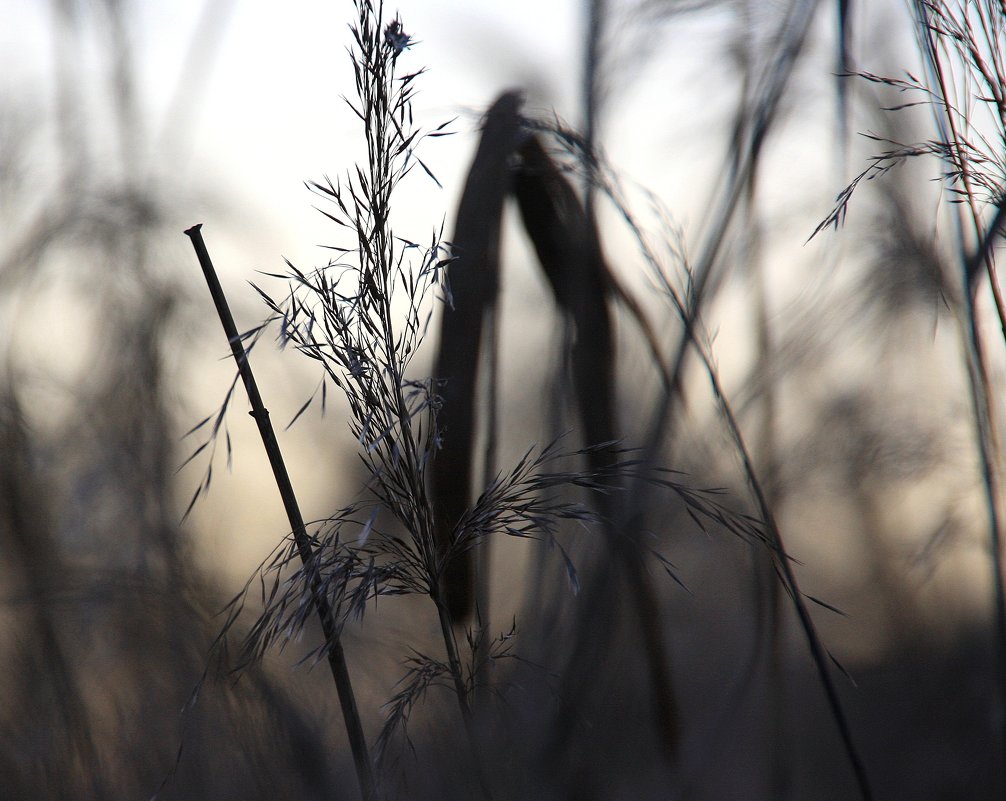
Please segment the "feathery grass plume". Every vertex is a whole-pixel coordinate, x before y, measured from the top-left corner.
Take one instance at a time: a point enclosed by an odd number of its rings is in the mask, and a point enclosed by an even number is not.
[[[256,287],[278,324],[280,341],[316,362],[322,371],[321,396],[332,385],[343,393],[349,405],[350,425],[369,476],[364,495],[315,527],[310,544],[313,557],[298,566],[304,548],[290,539],[261,568],[265,608],[243,642],[241,666],[256,662],[270,647],[282,646],[301,631],[312,616],[312,596],[319,592],[329,600],[340,625],[351,617],[362,617],[370,599],[414,592],[430,597],[437,609],[444,650],[441,658],[414,653],[403,688],[393,699],[380,743],[386,744],[433,680],[452,686],[473,753],[458,769],[472,771],[485,796],[490,794],[472,721],[471,696],[478,669],[462,654],[452,625],[458,620],[445,577],[453,564],[486,538],[498,534],[554,541],[554,528],[563,520],[590,522],[596,518],[587,508],[560,499],[558,488],[578,486],[599,493],[614,489],[614,475],[627,468],[616,456],[580,472],[553,471],[548,465],[565,456],[554,446],[526,454],[511,471],[492,481],[470,507],[450,496],[447,513],[459,515],[447,535],[436,527],[439,511],[429,489],[428,470],[439,460],[438,445],[456,436],[461,451],[471,450],[471,440],[463,435],[465,408],[451,401],[466,398],[468,361],[446,363],[460,371],[444,377],[448,416],[440,417],[432,380],[411,378],[408,369],[424,338],[429,315],[428,305],[449,261],[436,232],[426,247],[396,235],[392,227],[393,191],[417,164],[431,175],[415,151],[423,137],[440,135],[444,126],[427,135],[413,125],[411,101],[417,71],[398,78],[397,59],[410,40],[397,18],[382,29],[381,8],[361,0],[353,33],[357,102],[347,101],[363,125],[369,159],[339,179],[313,182],[310,187],[329,204],[320,210],[354,239],[350,246],[330,245],[340,256],[323,268],[305,272],[288,263],[287,290],[279,299]],[[461,210],[450,289],[460,314],[453,319],[459,337],[479,328],[479,311],[493,297],[492,283],[474,269],[466,273],[466,257],[475,265],[498,258],[498,226],[507,183],[506,165],[518,132],[517,95],[505,96],[490,115],[482,161],[478,160]],[[308,658],[326,658],[336,643],[327,638]],[[237,619],[245,600],[242,593],[231,603],[229,623]],[[574,587],[577,573],[567,557],[567,570]],[[463,428],[451,428],[455,412]]]
[[[415,150],[425,136],[443,135],[443,126],[426,135],[412,123],[411,100],[418,71],[397,78],[397,59],[410,40],[397,18],[381,30],[380,8],[360,0],[353,57],[358,102],[346,101],[363,124],[369,160],[338,179],[313,182],[309,186],[328,204],[319,210],[350,235],[350,243],[327,246],[340,255],[322,268],[304,271],[289,263],[282,296],[256,287],[278,325],[280,342],[317,363],[322,375],[320,388],[296,415],[334,386],[346,397],[360,457],[369,477],[362,496],[311,528],[311,559],[298,565],[303,549],[291,537],[259,569],[265,607],[245,638],[239,666],[247,666],[299,634],[312,617],[311,596],[317,592],[329,600],[339,625],[363,617],[375,597],[414,594],[429,596],[437,611],[443,654],[413,652],[406,664],[406,674],[390,703],[378,745],[383,758],[430,687],[447,685],[454,693],[471,752],[455,766],[486,796],[491,796],[485,754],[474,721],[472,698],[485,661],[512,655],[512,636],[487,649],[480,646],[487,632],[468,634],[465,653],[455,631],[470,602],[454,589],[470,587],[467,567],[455,585],[450,571],[482,542],[500,535],[545,541],[559,557],[573,592],[580,588],[579,572],[557,536],[563,524],[614,526],[616,504],[603,500],[621,492],[628,479],[652,481],[676,492],[695,520],[723,525],[749,537],[761,537],[746,521],[736,518],[710,496],[689,489],[668,474],[640,473],[638,464],[611,440],[615,432],[611,379],[605,380],[605,407],[583,406],[589,446],[565,453],[556,441],[541,449],[530,448],[511,470],[498,473],[470,504],[474,371],[479,354],[479,332],[496,292],[502,207],[511,185],[511,160],[525,132],[518,93],[505,93],[490,110],[458,214],[457,234],[449,255],[436,232],[425,246],[397,235],[392,228],[394,190],[417,164],[429,173]],[[583,300],[573,300],[574,285],[591,276],[576,271],[579,251],[570,244],[583,232],[582,212],[565,217],[553,208],[549,215],[565,252],[560,263],[549,262],[560,303],[574,310],[582,344],[577,356],[578,396],[585,400],[591,372],[612,367],[604,264],[597,262]],[[409,367],[424,341],[433,294],[443,283],[447,306],[436,380],[412,378]],[[650,551],[613,529],[609,538],[639,552],[624,562],[640,568],[631,584],[636,591],[651,584],[641,565]],[[557,201],[539,173],[523,190],[547,205]],[[577,487],[602,500],[592,506],[569,500],[568,492]],[[234,625],[249,588],[231,603],[229,625]],[[305,658],[326,658],[334,644],[329,638]],[[577,470],[556,469],[570,458],[585,466]],[[640,620],[655,622],[653,611],[641,610]],[[587,244],[600,260],[596,234]],[[654,560],[670,573],[672,566],[656,554]],[[600,350],[590,337],[603,336]]]

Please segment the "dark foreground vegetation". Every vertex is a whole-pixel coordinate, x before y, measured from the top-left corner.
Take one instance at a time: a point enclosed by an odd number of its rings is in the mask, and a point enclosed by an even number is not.
[[[1006,793],[1006,598],[1003,591],[1001,409],[1006,313],[995,264],[1006,203],[1006,9],[988,2],[916,3],[865,13],[844,2],[585,3],[581,117],[575,124],[538,109],[519,87],[488,98],[479,120],[421,121],[412,104],[425,81],[422,36],[393,10],[361,0],[346,8],[353,93],[342,104],[360,134],[362,160],[307,184],[332,231],[318,266],[276,261],[249,286],[223,282],[239,317],[237,336],[221,333],[197,268],[213,282],[214,227],[161,190],[164,155],[184,149],[179,128],[154,144],[143,140],[128,9],[110,0],[94,8],[55,2],[56,132],[50,196],[39,199],[31,158],[37,135],[13,97],[2,110],[0,313],[6,353],[0,377],[0,566],[3,651],[0,798],[676,799],[994,799]],[[717,159],[708,183],[690,190],[688,210],[631,182],[608,155],[630,84],[658,61],[660,36],[716,30],[719,129],[697,142],[655,148],[655,160]],[[410,182],[440,183],[426,152],[460,147],[465,135],[476,143],[452,213],[407,231],[397,194]],[[211,534],[237,542],[246,511],[274,505],[288,516],[241,592],[228,559],[196,546]],[[248,490],[237,507],[207,516],[225,461],[250,455],[248,407],[266,444],[279,492]],[[93,36],[109,60],[97,124],[86,112],[72,57]],[[192,364],[226,352],[233,354],[222,398],[188,395]],[[225,18],[207,14],[178,94],[187,98],[214,30]],[[545,301],[529,310],[506,299],[517,264]],[[255,398],[288,397],[289,375],[298,376],[290,431]],[[673,102],[654,80],[648,128],[659,131]],[[297,479],[322,475],[328,488],[302,512]],[[274,449],[270,416],[282,443],[306,429],[310,447]],[[90,132],[114,128],[115,152],[91,148]],[[197,252],[174,249],[184,227]],[[537,341],[531,316],[549,316]]]

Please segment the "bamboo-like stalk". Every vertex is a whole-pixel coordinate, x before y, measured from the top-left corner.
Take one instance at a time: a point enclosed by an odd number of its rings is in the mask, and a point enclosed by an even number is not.
[[[299,506],[272,424],[253,375],[247,354],[202,236],[200,223],[184,231],[191,240],[252,407],[251,415],[256,421],[291,528],[301,560],[311,575],[310,582],[311,600],[318,614],[325,638],[329,664],[334,679],[361,791],[364,801],[376,801],[377,796],[368,749],[333,609],[327,597],[322,593],[320,576],[313,570],[314,554]]]

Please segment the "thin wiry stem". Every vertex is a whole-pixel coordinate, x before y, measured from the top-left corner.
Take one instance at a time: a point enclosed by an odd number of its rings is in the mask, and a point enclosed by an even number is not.
[[[184,232],[190,237],[202,269],[252,407],[252,415],[256,422],[295,538],[299,555],[306,568],[314,562],[314,551],[309,541],[299,505],[265,406],[258,389],[244,348],[200,231],[201,225],[196,225]],[[351,681],[332,608],[327,598],[321,591],[320,579],[314,574],[310,583],[310,599],[318,614],[325,639],[330,668],[335,682],[363,798],[368,801],[376,798],[372,767]]]
[[[704,367],[719,408],[744,469],[744,474],[759,510],[759,516],[765,527],[768,543],[777,572],[797,614],[832,715],[839,732],[847,758],[852,769],[863,801],[871,801],[873,796],[863,760],[855,743],[849,723],[829,669],[829,658],[811,617],[784,544],[783,538],[742,432],[720,382],[718,373],[707,350],[696,337],[693,341],[694,348]],[[685,315],[683,303],[673,286],[665,280],[664,287],[680,317]]]
[[[745,191],[760,161],[765,143],[777,119],[785,90],[794,72],[797,61],[807,41],[819,0],[794,0],[777,35],[775,56],[754,86],[753,101],[750,108],[743,109],[739,115],[736,140],[723,191],[710,218],[712,222],[691,277],[683,330],[669,374],[671,387],[680,386],[688,354],[692,351],[693,334],[702,310],[710,301],[707,291]],[[671,410],[676,394],[665,389],[653,411],[650,441],[660,441],[666,426],[672,422]]]
[[[1006,582],[1003,547],[999,436],[987,356],[976,309],[981,274],[987,275],[1001,330],[1006,341],[1006,309],[991,248],[1001,229],[1006,201],[1006,87],[1002,53],[1006,37],[1006,14],[1002,5],[970,0],[954,3],[918,0],[913,3],[917,40],[927,72],[927,81],[892,79],[861,72],[866,80],[920,94],[932,111],[940,139],[912,146],[899,146],[880,156],[841,193],[834,212],[817,228],[841,222],[853,191],[863,178],[875,178],[902,161],[921,155],[935,155],[944,163],[944,179],[958,209],[952,216],[958,238],[961,270],[960,321],[979,462],[987,513],[992,561],[996,632],[998,709],[1000,749],[1006,750]],[[991,124],[995,137],[982,130],[981,118]],[[984,222],[989,207],[996,209],[990,223]]]
[[[819,636],[794,572],[772,509],[760,480],[739,425],[720,384],[718,374],[704,351],[699,351],[722,415],[744,467],[744,472],[769,536],[769,543],[776,569],[797,613],[821,683],[826,695],[829,709],[838,729],[849,764],[853,771],[863,801],[872,801],[873,795],[863,760],[855,743],[850,725],[829,668],[829,656]]]
[[[872,793],[863,762],[852,736],[850,727],[829,670],[826,652],[808,610],[785,548],[780,530],[777,524],[731,406],[720,384],[718,372],[706,347],[700,337],[693,314],[679,291],[671,282],[626,203],[621,197],[615,178],[598,172],[597,176],[602,188],[626,222],[644,257],[683,324],[690,348],[699,356],[708,377],[722,417],[727,426],[744,469],[745,476],[758,507],[766,544],[770,548],[777,572],[795,608],[829,705],[829,709],[841,736],[846,755],[864,801],[871,801]],[[643,460],[644,464],[654,464],[658,438],[650,437],[649,446]],[[559,137],[567,143],[575,142],[576,138],[560,130]],[[641,487],[633,489],[634,497]],[[693,275],[686,265],[687,275]]]

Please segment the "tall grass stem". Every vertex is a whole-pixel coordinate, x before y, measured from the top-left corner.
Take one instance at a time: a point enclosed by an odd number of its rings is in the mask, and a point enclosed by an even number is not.
[[[184,231],[191,240],[230,346],[252,408],[251,414],[257,424],[302,562],[311,575],[311,600],[317,610],[326,644],[329,664],[335,682],[363,800],[376,801],[377,797],[369,754],[345,656],[331,605],[321,590],[321,579],[311,568],[315,563],[314,554],[300,509],[273,427],[254,378],[242,338],[239,334],[201,233],[201,223]]]

